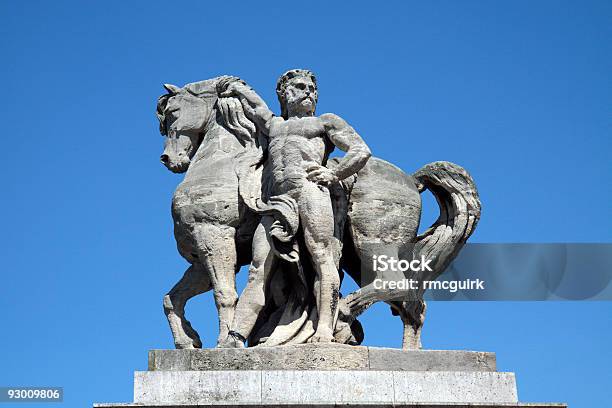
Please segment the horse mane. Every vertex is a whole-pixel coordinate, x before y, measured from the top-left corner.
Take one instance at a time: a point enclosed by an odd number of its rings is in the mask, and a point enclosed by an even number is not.
[[[167,131],[165,121],[165,111],[169,98],[174,95],[168,93],[163,95],[158,98],[156,111],[156,115],[159,122],[159,130],[162,135],[167,135]]]
[[[257,129],[254,123],[245,115],[244,108],[240,100],[235,97],[223,97],[217,99],[216,106],[222,123],[238,140],[246,148],[256,147],[257,138],[255,137]]]

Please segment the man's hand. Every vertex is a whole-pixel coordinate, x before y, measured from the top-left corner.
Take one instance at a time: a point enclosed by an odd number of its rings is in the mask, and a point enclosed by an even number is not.
[[[231,97],[237,97],[240,101],[244,109],[244,112],[248,119],[254,122],[259,129],[267,136],[269,133],[269,122],[274,116],[261,97],[248,85],[243,81],[237,77],[231,76],[227,76],[220,79],[217,83],[216,88],[217,94],[220,98]]]
[[[226,97],[241,96],[241,87],[243,90],[245,86],[246,88],[246,83],[239,78],[232,76],[228,76],[223,78],[218,82],[216,87],[218,96],[221,97]]]
[[[307,179],[313,182],[321,185],[328,186],[332,183],[339,180],[334,171],[323,166],[318,165],[314,165],[307,168]]]

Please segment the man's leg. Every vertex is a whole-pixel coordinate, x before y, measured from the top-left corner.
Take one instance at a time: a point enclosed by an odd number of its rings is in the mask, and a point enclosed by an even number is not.
[[[334,219],[329,192],[313,183],[306,181],[301,191],[299,203],[301,224],[303,228],[306,247],[308,248],[317,277],[314,290],[317,300],[318,320],[316,332],[312,338],[311,342],[333,342],[333,327],[338,300],[340,280],[338,271],[335,265],[333,241],[334,235]]]
[[[240,347],[244,346],[244,339],[248,338],[256,322],[260,312],[265,305],[266,297],[265,290],[275,262],[274,256],[269,242],[269,238],[266,231],[272,221],[271,217],[265,215],[256,230],[253,239],[253,257],[252,262],[249,268],[249,275],[247,285],[240,296],[236,307],[233,321],[230,327],[230,334],[227,339],[222,343],[221,347]]]

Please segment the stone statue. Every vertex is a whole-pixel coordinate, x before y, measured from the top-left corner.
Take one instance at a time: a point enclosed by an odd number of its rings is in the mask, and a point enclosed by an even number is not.
[[[161,160],[170,171],[187,174],[173,197],[172,210],[179,253],[191,264],[182,278],[164,298],[164,308],[177,348],[201,348],[201,340],[184,315],[184,305],[191,297],[212,289],[219,315],[218,345],[226,347],[269,346],[315,342],[361,343],[364,334],[356,317],[374,303],[385,300],[404,323],[403,348],[420,348],[420,333],[426,313],[422,290],[379,290],[373,283],[376,278],[403,279],[403,273],[376,272],[371,261],[373,256],[386,255],[408,260],[426,256],[432,269],[413,275],[418,280],[432,280],[444,271],[474,230],[480,216],[480,203],[474,182],[463,168],[448,162],[432,162],[410,176],[386,161],[371,156],[370,149],[350,125],[334,114],[314,115],[318,96],[315,76],[309,71],[296,69],[287,72],[278,80],[277,93],[281,106],[281,116],[275,116],[262,99],[244,82],[234,77],[224,76],[179,87],[164,85],[168,93],[159,98],[157,109],[161,133],[167,137]],[[427,231],[417,236],[421,209],[420,191],[431,190],[440,205],[440,217]],[[238,299],[235,287],[235,273],[246,264],[250,265],[248,286]],[[361,288],[342,298],[339,289],[345,271]],[[341,159],[328,157],[335,146],[346,153]]]

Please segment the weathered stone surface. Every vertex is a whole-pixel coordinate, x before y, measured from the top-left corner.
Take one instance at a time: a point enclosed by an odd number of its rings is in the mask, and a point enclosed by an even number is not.
[[[380,290],[373,281],[384,276],[366,260],[377,254],[404,260],[423,257],[431,261],[429,270],[413,277],[422,280],[432,280],[441,274],[476,228],[481,213],[476,185],[464,168],[449,162],[433,162],[410,174],[381,159],[374,158],[363,138],[339,116],[330,113],[315,115],[319,89],[313,72],[294,68],[280,77],[276,88],[282,115],[275,115],[262,98],[243,81],[235,77],[224,76],[189,84],[182,88],[168,84],[156,107],[161,131],[167,138],[161,160],[170,171],[187,174],[173,196],[172,210],[179,253],[191,264],[180,281],[164,296],[164,307],[177,349],[201,348],[200,336],[185,317],[185,304],[191,297],[212,289],[219,313],[219,344],[229,348],[259,345],[274,346],[309,342],[359,344],[364,337],[356,317],[375,302],[389,301],[404,325],[403,348],[420,349],[420,333],[426,313],[422,290]],[[424,234],[418,235],[421,210],[421,191],[430,190],[441,205],[441,217]],[[248,284],[239,298],[236,292],[235,270],[250,263]],[[361,288],[340,299],[340,268]],[[402,272],[386,272],[385,280],[404,279]],[[343,156],[328,160],[331,147],[346,152]]]
[[[406,371],[400,372],[394,371],[393,376],[394,403],[431,402],[485,403],[512,402],[518,402],[516,383],[514,373],[494,372],[420,372]]]
[[[305,403],[326,403],[333,402],[338,404],[357,403],[394,403],[394,397],[393,372],[355,371],[264,371],[262,375],[262,390],[261,403],[267,405]]]
[[[177,403],[186,404],[209,403],[261,403],[261,371],[211,371],[205,372],[187,371],[173,371],[141,372],[136,371],[134,378],[134,403]]]
[[[330,344],[303,344],[278,347],[262,347],[242,349],[225,349],[221,348],[190,350],[153,350],[149,352],[149,370],[306,370],[310,369],[327,370],[360,369],[368,369],[368,347],[358,346],[351,346],[332,343]]]
[[[148,404],[154,403],[207,404],[223,403],[276,405],[297,404],[367,404],[378,403],[387,404],[421,402],[488,403],[517,403],[517,395],[514,375],[510,373],[478,372],[358,371],[354,370],[334,371],[277,371],[273,370],[255,371],[160,371],[136,372],[134,402]]]
[[[429,408],[565,408],[566,404],[548,403],[518,403],[515,374],[495,371],[495,354],[486,352],[431,350],[403,350],[333,344],[298,344],[271,348],[187,350],[152,350],[149,356],[149,371],[134,373],[134,404],[94,404],[97,408],[160,407],[254,407],[317,408],[344,406],[350,407]],[[350,360],[358,368],[333,368],[338,358],[343,364]],[[342,359],[344,353],[354,353]]]
[[[228,370],[356,370],[403,371],[479,371],[488,372],[496,370],[495,353],[454,350],[407,350],[333,344],[298,344],[272,348],[260,347],[244,349],[226,349],[170,350],[153,350],[149,352],[149,371],[169,370],[179,371]]]
[[[407,350],[387,348],[368,347],[369,357],[369,368],[374,370],[423,371],[496,371],[496,360],[495,353],[457,350]]]

